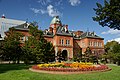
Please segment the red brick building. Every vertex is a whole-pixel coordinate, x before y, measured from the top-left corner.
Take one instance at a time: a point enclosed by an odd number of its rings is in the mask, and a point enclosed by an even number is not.
[[[68,29],[68,25],[62,25],[62,24],[58,16],[54,17],[50,24],[50,25],[49,29],[45,30],[44,34],[44,38],[48,41],[50,41],[55,47],[56,54],[55,54],[57,57],[57,53],[60,49],[63,53],[64,50],[64,54],[66,53],[67,58],[73,58],[73,55],[78,53],[81,48],[82,50],[82,54],[84,54],[84,51],[85,53],[87,47],[89,47],[92,51],[92,53],[99,54],[105,53],[104,52],[104,39],[96,35],[95,32],[91,32],[75,31],[69,31]]]
[[[44,32],[44,38],[48,41],[52,43],[55,48],[55,56],[57,56],[58,51],[61,50],[61,52],[62,52],[65,57],[66,55],[66,60],[70,59],[68,58],[73,58],[73,55],[77,54],[77,52],[78,54],[80,50],[82,50],[82,54],[86,54],[83,52],[85,52],[87,47],[89,47],[91,49],[92,53],[100,55],[99,54],[105,53],[104,52],[104,39],[96,35],[95,32],[90,32],[86,31],[88,32],[78,31],[72,31],[68,30],[68,25],[63,25],[58,16],[57,16],[53,18],[50,24],[50,26],[48,30],[47,28]],[[23,25],[15,27],[18,31],[23,33],[24,35],[25,36],[21,39],[24,41],[28,39],[28,35],[29,37],[30,35],[28,32],[29,29],[27,29],[29,28],[24,26],[26,25]]]

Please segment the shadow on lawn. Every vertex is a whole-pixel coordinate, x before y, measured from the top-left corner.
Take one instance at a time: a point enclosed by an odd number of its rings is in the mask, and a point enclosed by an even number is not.
[[[0,74],[3,73],[4,73],[11,70],[16,70],[29,69],[32,65],[19,64],[0,64]]]

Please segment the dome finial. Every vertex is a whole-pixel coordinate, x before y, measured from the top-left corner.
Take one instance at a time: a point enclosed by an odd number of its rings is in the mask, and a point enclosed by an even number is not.
[[[5,15],[3,13],[2,18],[5,18]]]
[[[59,16],[54,16],[57,18],[59,18]]]

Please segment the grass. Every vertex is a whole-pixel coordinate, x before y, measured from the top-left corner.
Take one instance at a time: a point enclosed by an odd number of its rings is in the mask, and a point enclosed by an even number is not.
[[[28,68],[32,66],[31,65],[17,64],[0,64],[0,80],[120,80],[120,66],[113,65],[109,65],[110,68],[112,68],[112,70],[107,72],[99,72],[95,73],[79,74],[67,74],[69,75],[65,74],[67,75],[63,74],[65,75],[61,74],[63,75],[59,74],[61,75],[56,74],[52,74],[38,73],[29,71]]]

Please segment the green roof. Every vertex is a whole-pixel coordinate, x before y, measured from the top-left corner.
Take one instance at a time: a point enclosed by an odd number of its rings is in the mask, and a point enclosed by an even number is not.
[[[20,30],[27,30],[28,31],[29,30],[28,25],[28,23],[26,23],[16,26],[14,26],[15,29]]]
[[[94,38],[105,39],[103,38],[102,38],[97,35],[93,32],[87,32],[83,33],[80,37],[81,38]]]
[[[59,20],[59,16],[55,16],[52,20],[50,24],[51,25],[52,24],[56,24],[54,23],[58,24],[62,24],[60,18]]]

